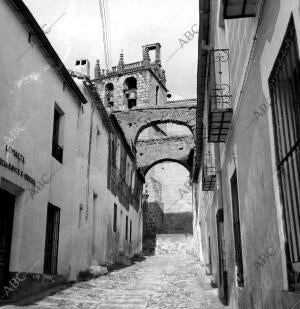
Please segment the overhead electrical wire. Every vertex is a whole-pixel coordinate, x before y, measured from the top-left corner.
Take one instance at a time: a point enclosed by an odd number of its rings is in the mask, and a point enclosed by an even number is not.
[[[102,29],[103,42],[105,58],[105,63],[106,69],[109,69],[111,64],[111,37],[110,26],[109,9],[108,5],[107,0],[99,0],[100,14],[101,15]]]

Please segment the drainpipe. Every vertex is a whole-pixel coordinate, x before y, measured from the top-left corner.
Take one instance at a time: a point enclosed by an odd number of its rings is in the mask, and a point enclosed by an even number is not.
[[[87,207],[86,211],[87,211],[86,217],[86,221],[90,219],[88,218],[89,210],[89,200],[90,182],[90,174],[91,164],[92,142],[93,124],[93,116],[95,111],[96,105],[94,99],[92,99],[92,109],[90,121],[89,143],[88,149],[88,153],[87,172],[87,179],[86,198],[86,203]],[[89,88],[88,91],[90,94]],[[93,255],[91,258],[93,259]]]

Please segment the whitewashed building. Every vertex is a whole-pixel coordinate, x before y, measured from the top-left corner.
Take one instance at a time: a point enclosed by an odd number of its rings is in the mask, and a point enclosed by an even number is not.
[[[134,154],[124,139],[119,127],[107,114],[89,79],[72,78],[31,13],[21,0],[8,0],[0,2],[0,36],[3,43],[0,53],[1,68],[0,87],[1,94],[0,109],[0,278],[1,292],[5,298],[20,294],[30,293],[60,281],[75,280],[80,272],[92,265],[104,265],[114,263],[120,255],[131,256],[141,250],[142,217],[140,209],[143,177],[136,168]],[[122,177],[116,178],[116,185],[121,193],[127,189],[126,201],[113,192],[108,184],[111,180],[111,142],[113,135],[126,154],[128,165],[124,186]],[[13,288],[11,283],[21,272],[24,280],[20,280],[17,288]],[[121,171],[126,174],[126,168]]]

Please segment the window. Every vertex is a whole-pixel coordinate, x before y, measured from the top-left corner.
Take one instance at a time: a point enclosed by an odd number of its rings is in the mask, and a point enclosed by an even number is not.
[[[121,156],[122,148],[119,140],[117,140],[116,144],[115,142],[116,147],[115,154],[116,160],[115,158],[116,162],[116,167],[119,168],[120,168],[121,164],[121,160],[122,160]]]
[[[114,204],[114,210],[113,225],[113,231],[116,232],[117,232],[117,206],[118,205]]]
[[[93,221],[92,238],[92,257],[94,257],[96,256],[97,240],[97,236],[98,218],[98,210],[97,206],[98,202],[98,197],[96,193],[94,191],[93,194]]]
[[[52,146],[52,155],[55,159],[61,163],[62,163],[63,159],[63,147],[61,146],[62,136],[62,117],[63,113],[61,111],[58,107],[59,106],[55,106],[54,111],[53,129]]]
[[[244,286],[243,260],[242,253],[241,231],[240,229],[239,208],[238,186],[237,179],[237,175],[236,171],[235,171],[231,179],[231,191],[232,203],[233,225],[234,236],[235,246],[235,254],[237,270],[237,282],[240,287]]]
[[[96,149],[98,154],[101,153],[101,132],[99,127],[97,127],[96,142]]]
[[[131,165],[129,161],[127,162],[126,173],[126,182],[129,187],[130,187],[131,183]]]
[[[223,15],[224,13],[224,19],[245,18],[249,17],[253,17],[256,15],[256,11],[258,2],[257,0],[223,0],[224,8]]]
[[[132,241],[132,220],[130,220],[130,244]]]
[[[58,250],[59,236],[60,214],[60,208],[56,207],[49,203],[47,212],[46,233],[45,245],[44,264],[44,273],[46,274],[57,275],[57,264]]]
[[[128,216],[126,216],[126,220],[125,231],[125,239],[128,240]]]
[[[209,235],[208,240],[208,264],[209,274],[206,275],[211,275],[212,273],[212,262],[211,247],[211,240]]]
[[[286,250],[287,254],[288,274],[289,283],[295,285],[300,283],[300,272],[295,270],[294,266],[300,262],[300,168],[300,66],[299,53],[294,22],[291,17],[284,40],[269,79],[269,85],[271,97],[271,103],[275,143],[277,174],[279,184],[281,201],[283,206],[285,235],[287,243]]]
[[[134,193],[135,183],[135,171],[133,167],[132,171],[131,184],[131,189],[132,195]]]
[[[117,152],[116,148],[116,144],[114,140],[112,140],[112,166],[116,167],[116,150]]]
[[[79,215],[78,228],[81,229],[82,224],[83,210],[83,205],[81,204],[79,204]]]

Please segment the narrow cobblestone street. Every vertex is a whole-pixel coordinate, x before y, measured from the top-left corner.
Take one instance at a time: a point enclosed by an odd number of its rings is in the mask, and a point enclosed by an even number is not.
[[[152,256],[145,257],[145,260],[137,262],[131,266],[116,270],[104,276],[91,280],[74,284],[73,286],[38,301],[26,305],[22,304],[14,306],[5,306],[4,308],[37,308],[41,309],[52,308],[80,308],[99,309],[126,308],[139,309],[146,308],[159,309],[175,308],[194,309],[207,308],[212,309],[223,308],[217,296],[217,289],[212,289],[209,283],[209,277],[205,276],[205,269],[190,253],[190,249],[187,244],[190,239],[182,235],[180,241],[172,243],[171,239],[176,237],[163,235],[158,239],[156,254]]]

